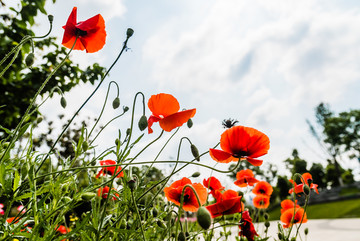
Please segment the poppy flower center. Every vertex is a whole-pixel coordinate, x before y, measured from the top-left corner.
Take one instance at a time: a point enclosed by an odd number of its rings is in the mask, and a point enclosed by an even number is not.
[[[184,197],[184,203],[186,203],[190,200],[190,196],[187,194],[185,194]]]
[[[248,156],[248,153],[244,151],[238,151],[238,152],[233,154],[233,156],[238,158],[241,157]]]
[[[83,36],[87,35],[87,32],[80,29],[76,28],[75,33],[77,36]]]

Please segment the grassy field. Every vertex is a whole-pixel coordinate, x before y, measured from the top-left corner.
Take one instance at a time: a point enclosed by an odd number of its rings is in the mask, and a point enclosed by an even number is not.
[[[308,219],[322,219],[345,218],[360,218],[360,199],[351,199],[349,200],[339,201],[317,204],[309,205],[306,211]],[[269,212],[270,220],[280,220],[280,207],[279,207]]]

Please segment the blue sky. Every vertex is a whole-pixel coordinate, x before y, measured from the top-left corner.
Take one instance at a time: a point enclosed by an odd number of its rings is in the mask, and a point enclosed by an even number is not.
[[[314,120],[314,108],[321,102],[328,102],[335,112],[359,108],[360,70],[360,27],[360,5],[359,1],[311,0],[297,1],[287,0],[259,1],[230,0],[224,1],[206,0],[192,1],[160,1],[80,0],[76,1],[58,0],[56,4],[48,3],[47,7],[48,13],[55,15],[53,36],[58,36],[61,44],[62,29],[73,6],[78,6],[78,21],[84,20],[101,13],[106,21],[107,42],[102,50],[94,54],[77,51],[71,58],[82,66],[98,62],[107,68],[120,52],[128,26],[136,30],[128,45],[131,49],[124,54],[101,89],[83,112],[83,116],[96,116],[100,111],[109,81],[114,80],[120,85],[121,105],[131,105],[136,92],[143,91],[147,99],[153,94],[163,92],[173,94],[179,101],[182,108],[197,108],[193,129],[182,128],[177,137],[187,135],[203,153],[218,142],[223,131],[221,120],[228,118],[237,119],[241,125],[253,127],[268,135],[271,142],[269,154],[264,157],[264,163],[276,163],[281,167],[283,160],[290,156],[293,148],[297,148],[301,157],[310,162],[326,163],[326,157],[310,134],[305,119]],[[97,143],[99,150],[112,144],[119,128],[125,131],[130,119],[126,117],[107,128]],[[78,108],[80,100],[85,100],[93,86],[81,86],[66,96],[69,103],[65,113],[69,116]],[[44,106],[43,111],[50,119],[63,112],[60,108],[52,108],[59,100],[55,99]],[[167,159],[176,155],[177,138],[161,157]],[[39,16],[36,32],[44,32],[47,26],[46,16]],[[359,163],[344,159],[342,163],[345,168],[357,168],[354,174],[359,174]],[[110,101],[102,123],[117,114],[112,110]],[[159,133],[161,128],[155,127],[153,136],[145,137],[148,141]],[[207,155],[202,161],[208,164],[215,164]],[[155,154],[151,151],[143,154],[145,160]],[[217,165],[224,170],[228,167]],[[160,148],[161,142],[154,147]],[[142,114],[139,107],[138,115]]]

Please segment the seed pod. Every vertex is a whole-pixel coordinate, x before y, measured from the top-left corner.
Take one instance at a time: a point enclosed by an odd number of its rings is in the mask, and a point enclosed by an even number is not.
[[[33,55],[35,54],[32,53],[28,54],[28,55],[25,60],[25,63],[27,67],[31,67],[33,65],[35,56]]]
[[[89,146],[87,141],[85,141],[82,143],[82,147],[85,152],[87,151]]]
[[[193,125],[193,123],[192,119],[189,119],[187,122],[188,129],[189,127],[190,129]]]
[[[194,144],[191,144],[191,150],[192,154],[197,161],[200,161],[199,152],[197,148]]]
[[[113,109],[117,109],[120,105],[120,100],[117,96],[112,103]]]
[[[193,176],[195,178],[200,176],[200,172],[196,172],[192,174],[192,178]]]
[[[129,38],[133,35],[134,31],[133,29],[129,28],[128,28],[126,33],[127,37],[128,38]]]
[[[199,208],[196,215],[197,217],[197,221],[202,228],[206,230],[210,227],[211,223],[211,216],[209,212],[206,208],[202,206],[202,207]]]
[[[142,131],[146,129],[148,125],[148,123],[147,118],[144,114],[140,119],[138,123],[138,128],[139,126],[140,131]]]
[[[66,108],[67,104],[66,100],[62,95],[60,102],[61,106],[64,108]]]

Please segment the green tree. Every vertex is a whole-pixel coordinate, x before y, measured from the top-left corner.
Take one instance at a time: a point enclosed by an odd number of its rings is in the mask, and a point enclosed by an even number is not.
[[[311,174],[313,179],[313,183],[317,184],[319,188],[326,188],[327,186],[327,184],[325,178],[325,171],[323,166],[319,163],[313,163],[310,169],[310,174]]]
[[[277,178],[277,182],[276,186],[279,191],[279,196],[281,201],[282,200],[286,199],[289,195],[289,191],[292,187],[292,184],[291,184],[286,176],[278,176]]]
[[[35,64],[30,68],[27,67],[24,60],[32,49],[30,42],[25,43],[13,63],[0,79],[0,115],[1,125],[9,129],[14,129],[30,103],[31,99],[48,75],[64,58],[68,50],[59,45],[60,41],[53,37],[34,41],[35,53]],[[34,36],[34,32],[30,29],[34,24],[34,18],[40,13],[47,14],[44,8],[46,0],[22,0],[18,1],[18,9],[7,7],[7,1],[2,1],[2,9],[4,13],[0,15],[0,50],[0,60],[27,35]],[[62,93],[68,92],[75,86],[81,82],[85,83],[89,82],[92,84],[104,74],[105,69],[97,64],[87,67],[84,71],[80,69],[78,65],[74,64],[71,60],[67,60],[52,78],[40,95],[45,96],[50,95],[55,87],[60,88]],[[39,113],[36,106],[32,109],[35,110],[30,120],[34,121]],[[12,57],[12,55],[0,68],[1,73]],[[5,135],[0,129],[0,139]],[[57,0],[52,0],[53,3]]]
[[[288,158],[284,161],[287,168],[290,172],[292,177],[295,173],[299,173],[302,174],[306,172],[307,172],[307,162],[299,157],[299,153],[298,153],[297,149],[293,149],[292,153],[292,157]]]

